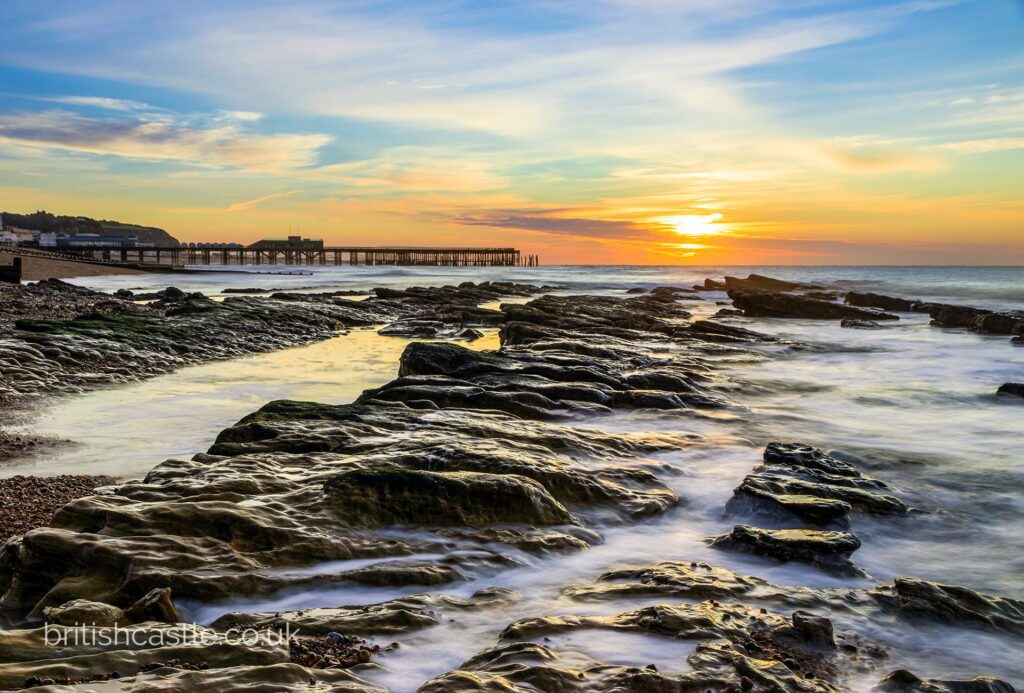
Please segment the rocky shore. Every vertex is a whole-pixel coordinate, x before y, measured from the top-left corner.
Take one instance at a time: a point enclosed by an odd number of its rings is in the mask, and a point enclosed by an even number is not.
[[[506,296],[541,291],[541,287],[521,287],[509,283],[466,285],[429,291],[413,289],[399,292],[382,289],[367,301],[354,301],[335,294],[275,294],[270,297],[234,296],[217,302],[199,293],[187,293],[172,287],[151,296],[111,295],[84,289],[54,279],[25,286],[0,286],[0,404],[42,395],[81,392],[103,385],[142,379],[198,363],[276,350],[327,339],[347,328],[430,318],[466,329],[496,323],[496,313],[478,308],[479,304]]]
[[[406,636],[525,603],[523,594],[501,586],[452,595],[466,581],[486,582],[542,559],[552,564],[599,546],[611,530],[653,523],[695,500],[670,481],[684,471],[669,462],[700,441],[695,435],[602,432],[587,424],[616,411],[660,411],[683,417],[742,411],[741,392],[721,366],[731,358],[764,358],[764,345],[783,351],[802,347],[718,319],[694,319],[686,301],[703,292],[724,290],[743,314],[783,318],[895,320],[918,304],[837,294],[829,289],[753,275],[686,289],[667,287],[620,296],[552,296],[545,287],[496,283],[376,291],[364,302],[329,294],[280,294],[214,300],[169,289],[145,305],[55,283],[1,295],[8,326],[0,338],[1,394],[9,403],[167,372],[183,365],[326,339],[347,327],[386,324],[390,333],[468,339],[467,328],[499,327],[501,349],[477,352],[451,341],[414,342],[404,351],[395,379],[346,405],[273,401],[222,432],[205,455],[164,462],[141,480],[122,482],[106,494],[71,496],[51,520],[6,541],[0,555],[0,689],[128,691],[149,690],[380,691],[373,681]],[[1024,602],[914,577],[857,589],[780,585],[710,563],[654,560],[583,577],[563,590],[564,613],[520,613],[458,667],[403,691],[791,691],[832,693],[868,676],[884,691],[1007,692],[1012,685],[979,672],[962,680],[927,679],[889,665],[887,648],[849,625],[859,619],[883,621],[897,628],[951,624],[980,635],[1024,639]],[[855,560],[860,522],[917,522],[909,493],[838,455],[785,439],[766,445],[722,511],[734,528],[706,541],[724,556],[737,551],[838,576],[865,576]],[[409,596],[368,603],[266,611],[230,610],[173,645],[164,636],[186,617],[180,604],[219,604],[329,586],[408,588]],[[692,643],[684,674],[564,652],[561,636],[604,632]],[[87,622],[92,632],[122,626],[140,634],[143,648],[116,643],[47,647],[43,624],[59,630]],[[990,330],[1016,315],[978,312],[961,327]],[[497,312],[479,306],[511,296],[532,297],[526,304],[504,303]],[[952,320],[950,309],[932,307],[944,327]],[[260,634],[248,642],[231,637],[241,628]],[[299,629],[295,640],[272,637]]]

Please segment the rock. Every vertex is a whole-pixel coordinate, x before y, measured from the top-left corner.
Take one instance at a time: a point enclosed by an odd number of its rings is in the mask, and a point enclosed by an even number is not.
[[[384,526],[394,524],[479,527],[493,524],[520,523],[534,525],[573,524],[576,519],[538,483],[523,476],[462,472],[439,473],[396,469],[377,468],[351,471],[328,478],[324,484],[324,492],[342,518],[359,526]]]
[[[1024,329],[1024,314],[1018,312],[1016,313],[991,313],[980,316],[976,318],[971,326],[973,330],[984,333],[998,334],[1002,335],[1021,334]]]
[[[843,528],[849,528],[848,514],[852,508],[851,504],[839,499],[834,499],[803,493],[789,493],[785,485],[772,483],[771,479],[752,475],[745,478],[741,485],[735,489],[733,497],[726,506],[727,512],[736,515],[753,515],[764,514],[772,520],[784,522],[788,519],[792,518],[821,527],[833,526]]]
[[[949,623],[973,625],[1017,635],[1024,635],[1024,601],[983,594],[964,587],[937,583],[909,577],[897,577],[892,586],[882,586],[872,591],[872,595],[886,607],[909,615],[930,616]]]
[[[512,623],[501,632],[500,639],[509,640],[531,639],[579,630],[606,629],[662,635],[682,639],[725,639],[739,641],[745,640],[751,628],[774,629],[788,627],[788,621],[777,614],[749,607],[727,604],[710,600],[694,604],[659,604],[612,616],[585,616],[573,615],[530,617]]]
[[[836,459],[816,448],[798,443],[789,443],[771,442],[766,446],[763,456],[765,464],[817,470],[832,475],[850,477],[860,477],[861,473],[854,465]]]
[[[886,311],[907,312],[913,312],[921,302],[916,300],[911,300],[867,292],[847,292],[845,299],[845,303],[852,306],[882,309]]]
[[[870,320],[848,319],[843,319],[840,324],[840,326],[845,328],[866,329],[881,329],[883,326],[876,322]]]
[[[773,522],[785,524],[794,521],[820,527],[849,528],[848,512],[856,510],[878,515],[906,515],[910,510],[900,498],[880,492],[888,487],[883,482],[864,475],[851,464],[836,459],[815,448],[801,444],[772,442],[766,446],[763,465],[756,467],[736,489],[726,508],[729,513],[743,515],[760,515]]]
[[[876,689],[890,693],[1014,693],[1014,687],[1005,682],[990,676],[981,676],[968,680],[953,681],[949,680],[923,679],[906,670],[894,670],[881,679]]]
[[[133,292],[127,289],[119,289],[113,294],[119,298],[130,299],[134,296]]]
[[[243,288],[235,287],[230,287],[223,289],[221,293],[226,294],[259,294],[272,293],[281,290],[279,289],[270,289],[254,287]]]
[[[1005,383],[998,388],[997,393],[999,395],[1004,395],[1024,397],[1024,383]]]
[[[756,290],[735,288],[728,292],[735,306],[749,316],[764,317],[796,318],[841,320],[845,318],[870,321],[883,320],[899,320],[898,315],[805,297],[791,293],[776,293]]]
[[[804,642],[816,646],[831,649],[836,647],[833,624],[828,618],[808,612],[797,610],[792,613],[792,624],[793,630]]]
[[[338,561],[454,552],[453,562],[415,569],[419,574],[471,579],[507,566],[493,547],[504,542],[535,552],[563,552],[584,549],[599,536],[576,525],[564,503],[624,521],[664,511],[680,501],[654,474],[636,464],[635,458],[685,445],[682,439],[660,435],[626,436],[572,429],[491,412],[416,410],[406,407],[273,402],[223,433],[209,455],[161,464],[141,481],[123,483],[116,495],[87,497],[62,508],[49,527],[36,529],[0,549],[0,590],[11,618],[38,617],[44,608],[82,597],[125,609],[155,588],[170,588],[177,599],[212,601],[346,579],[336,571],[285,571],[280,569]],[[465,486],[466,502],[453,490],[449,506],[433,512],[443,501],[419,497],[413,484],[407,498],[422,504],[379,508],[377,493],[407,493],[383,480],[369,478],[380,468],[442,478],[441,489]],[[324,494],[325,481],[358,470],[364,483],[349,477],[358,504],[347,506],[343,496]],[[460,522],[475,516],[478,522],[513,522],[516,528],[438,526],[439,522]],[[426,526],[414,533],[372,531],[392,522],[413,522]],[[454,562],[469,541],[479,543],[472,553]],[[407,584],[412,574],[389,573]]]
[[[738,343],[747,342],[774,341],[770,337],[753,331],[731,325],[727,325],[709,320],[699,320],[691,323],[685,330],[687,334],[697,335],[702,339],[713,341]],[[740,311],[731,311],[731,314],[738,314]],[[719,314],[723,313],[720,309]]]
[[[462,378],[484,370],[492,363],[493,357],[485,353],[474,351],[458,345],[446,343],[432,343],[416,342],[407,346],[401,357],[398,372],[399,377],[414,375],[443,375],[458,378]]]
[[[419,338],[431,338],[438,337],[443,329],[443,324],[438,322],[428,321],[409,320],[400,322],[393,323],[379,330],[377,333],[383,336],[394,336],[414,339]]]
[[[752,289],[776,292],[784,292],[793,291],[808,285],[778,279],[757,274],[751,274],[745,279],[728,276],[724,278],[725,289],[740,289]]]
[[[809,563],[830,572],[851,576],[863,576],[863,572],[856,568],[849,560],[850,555],[860,547],[860,540],[854,535],[847,532],[795,529],[777,530],[763,529],[745,525],[737,525],[731,532],[714,538],[710,544],[716,548],[731,549],[768,557],[784,562],[794,560]]]
[[[568,588],[562,592],[565,596],[580,600],[608,600],[624,597],[652,596],[665,597],[669,596],[690,599],[724,599],[741,597],[763,587],[769,587],[768,583],[756,577],[739,575],[727,569],[700,562],[673,562],[635,568],[626,568],[610,571],[601,575],[596,582]]]
[[[877,492],[874,487],[877,482],[863,478],[862,483],[870,488],[861,488],[851,482],[848,477],[828,478],[817,472],[807,472],[803,476],[761,467],[746,478],[736,490],[736,496],[776,504],[779,510],[787,511],[814,524],[825,525],[839,520],[844,514],[852,509],[878,515],[906,515],[908,511],[906,504],[894,496]]]
[[[797,618],[806,630],[801,631],[788,619],[766,610],[710,601],[697,604],[655,605],[612,616],[563,615],[527,618],[511,624],[503,631],[498,646],[487,649],[466,661],[456,670],[431,681],[422,690],[438,691],[461,690],[471,682],[488,682],[487,690],[581,690],[674,691],[741,690],[743,677],[751,679],[752,685],[766,690],[835,693],[839,690],[834,683],[840,670],[869,665],[885,653],[866,645],[854,635],[836,634],[837,649],[824,644],[825,624],[809,616]],[[691,671],[681,674],[662,673],[654,666],[614,666],[596,661],[582,660],[577,651],[568,662],[558,655],[557,635],[584,633],[605,628],[619,634],[638,634],[700,641],[686,661]],[[492,686],[498,679],[506,685],[501,688]],[[629,656],[628,644],[622,654]],[[508,688],[509,683],[523,687]]]
[[[986,309],[964,306],[944,304],[927,304],[928,311],[932,318],[931,325],[948,328],[967,328],[978,332],[1009,335],[1020,334],[1024,327],[1024,312],[997,312]]]
[[[630,294],[640,294],[647,293],[647,289],[640,287],[635,287],[626,290],[625,293]]]
[[[474,341],[483,337],[484,337],[484,333],[479,330],[471,328],[466,328],[458,333],[455,338],[470,341]]]
[[[802,296],[808,298],[829,301],[836,301],[843,297],[845,294],[839,291],[804,290],[800,292]]]
[[[677,326],[672,320],[688,319],[691,315],[676,299],[675,293],[655,293],[651,293],[624,299],[607,296],[558,296],[546,295],[524,304],[506,304],[501,307],[507,322],[525,322],[560,329],[595,332],[610,336],[639,338],[638,332],[668,334],[673,333]]]
[[[215,359],[224,359],[306,344],[334,337],[340,328],[381,324],[411,324],[428,336],[469,339],[475,335],[465,329],[505,322],[503,312],[479,308],[479,304],[510,295],[527,296],[541,291],[541,287],[501,282],[487,282],[460,287],[416,288],[400,291],[386,291],[359,302],[345,299],[340,293],[275,293],[271,297],[231,296],[220,302],[172,287],[150,295],[135,294],[128,300],[53,280],[0,289],[0,362],[17,362],[18,369],[6,369],[0,379],[0,403],[32,396],[79,392],[106,384],[132,381]],[[651,309],[661,305],[653,299]],[[145,306],[134,302],[150,300]]]
[[[76,626],[83,625],[103,627],[107,627],[126,622],[124,612],[120,609],[111,605],[82,599],[76,599],[63,604],[58,607],[48,607],[43,610],[43,616],[47,623],[65,626]]]
[[[702,391],[691,371],[677,363],[659,362],[640,354],[636,348],[624,345],[613,353],[605,347],[588,348],[585,344],[576,343],[576,354],[566,354],[563,341],[526,339],[523,333],[535,330],[548,336],[551,332],[535,327],[520,327],[518,322],[504,326],[501,336],[504,347],[499,351],[474,351],[455,344],[434,342],[410,344],[403,353],[399,369],[400,378],[380,388],[363,393],[359,401],[364,403],[401,401],[420,408],[427,402],[436,407],[502,411],[528,419],[553,419],[584,410],[603,412],[609,407],[676,409],[691,407],[717,408],[725,405],[721,400]],[[735,340],[750,341],[760,336],[740,330],[721,327],[716,331]],[[684,334],[683,329],[665,326]]]
[[[334,632],[360,636],[396,635],[434,626],[442,622],[446,614],[487,608],[512,602],[518,597],[512,591],[497,588],[479,590],[468,599],[436,594],[419,594],[369,605],[309,609],[268,613],[233,612],[222,615],[211,626],[216,630],[223,630],[231,626],[280,629],[288,628],[293,632],[299,631],[309,635],[329,635]]]
[[[172,623],[179,623],[181,619],[171,599],[171,590],[167,588],[156,588],[149,592],[124,611],[124,617],[131,623],[157,622]]]
[[[261,667],[288,662],[288,644],[265,633],[245,642],[240,639],[228,640],[222,635],[201,626],[182,630],[179,626],[167,624],[148,624],[124,627],[116,639],[112,628],[80,628],[51,625],[46,629],[0,630],[0,689],[20,688],[29,676],[41,679],[89,681],[94,676],[104,677],[112,672],[158,671],[168,666],[198,666],[229,669],[233,667]],[[125,690],[131,690],[132,676],[116,679]],[[143,684],[133,690],[153,690]]]

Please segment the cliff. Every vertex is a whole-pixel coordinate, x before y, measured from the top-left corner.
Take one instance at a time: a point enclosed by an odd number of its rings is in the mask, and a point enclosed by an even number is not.
[[[3,219],[5,224],[21,228],[53,232],[62,232],[70,235],[85,234],[98,234],[102,236],[123,236],[133,234],[137,235],[140,241],[161,246],[177,246],[180,242],[163,229],[107,220],[95,220],[87,217],[59,216],[43,211],[38,211],[30,214],[22,214],[3,212]]]

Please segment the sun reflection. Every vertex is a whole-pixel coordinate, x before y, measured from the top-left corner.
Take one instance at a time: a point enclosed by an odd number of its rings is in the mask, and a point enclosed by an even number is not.
[[[656,220],[665,224],[673,226],[676,233],[687,236],[700,236],[720,234],[724,229],[724,225],[715,223],[722,218],[722,213],[713,213],[706,215],[686,215],[663,217]]]

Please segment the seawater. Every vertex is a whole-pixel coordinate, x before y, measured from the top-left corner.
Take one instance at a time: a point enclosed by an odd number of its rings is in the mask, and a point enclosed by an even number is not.
[[[580,554],[548,558],[519,555],[524,567],[443,589],[466,597],[480,587],[500,585],[518,589],[524,599],[510,607],[458,614],[453,621],[401,638],[401,649],[381,660],[384,668],[370,677],[396,691],[414,690],[420,682],[448,670],[491,643],[506,624],[531,614],[614,614],[651,603],[650,599],[578,604],[560,597],[561,588],[593,578],[618,565],[699,559],[783,584],[866,588],[904,574],[1024,599],[1024,469],[1019,454],[1024,445],[1024,402],[994,395],[1001,382],[1024,380],[1024,349],[1011,346],[1007,338],[929,327],[927,315],[906,316],[883,330],[844,329],[829,321],[730,319],[733,323],[809,345],[799,352],[771,345],[760,348],[763,357],[724,359],[721,366],[736,390],[729,396],[745,408],[723,416],[641,411],[580,420],[577,425],[612,431],[700,434],[702,443],[657,458],[679,472],[665,479],[689,503],[658,520],[604,530],[604,543]],[[139,476],[167,456],[186,456],[206,449],[220,430],[271,399],[288,398],[340,403],[392,378],[406,340],[382,337],[363,329],[311,346],[188,368],[174,374],[53,402],[41,414],[33,429],[79,441],[78,446],[0,473],[105,473],[120,476]],[[173,277],[177,287],[215,295],[232,286],[312,291],[444,284],[491,279],[557,285],[560,293],[622,294],[624,288],[694,284],[709,276],[761,274],[913,298],[999,308],[1024,306],[1024,268],[844,267],[590,267],[492,268],[316,267],[299,274],[249,274],[233,269]],[[727,531],[735,522],[721,512],[733,489],[757,462],[765,442],[798,441],[855,457],[867,472],[885,480],[922,513],[905,519],[855,517],[853,529],[864,543],[853,559],[872,576],[868,579],[837,579],[796,563],[784,565],[707,547],[706,537]],[[838,626],[853,629],[890,649],[891,661],[851,688],[867,691],[885,671],[904,666],[925,677],[963,677],[992,673],[1019,686],[1024,680],[1018,641],[944,625],[907,626],[905,622],[849,614],[835,616]],[[595,631],[558,637],[556,649],[622,664],[656,664],[661,671],[683,671],[694,643]],[[222,604],[183,604],[192,617],[207,623],[228,610],[277,610],[374,602],[418,591],[335,585]],[[107,291],[121,288],[158,289],[170,281],[166,275],[85,278],[74,283]],[[711,301],[699,309],[704,316],[718,309]],[[477,348],[495,348],[493,333]]]

